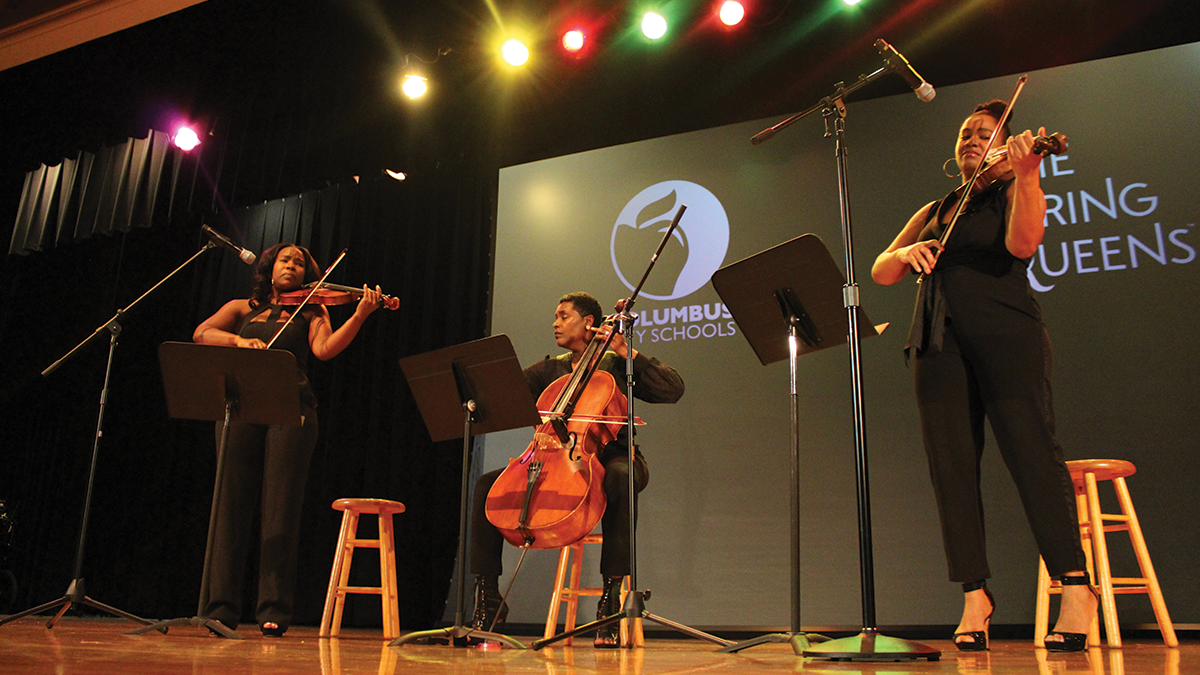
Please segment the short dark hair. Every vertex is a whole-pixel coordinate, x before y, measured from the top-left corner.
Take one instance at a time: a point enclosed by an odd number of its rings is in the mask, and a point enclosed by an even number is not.
[[[590,294],[582,291],[565,294],[559,300],[559,304],[570,302],[579,314],[584,317],[589,316],[593,317],[593,327],[599,327],[603,321],[603,313],[600,304],[596,298]]]
[[[992,117],[999,122],[1008,106],[1006,101],[999,99],[994,99],[976,106],[972,114],[985,113]],[[1011,114],[1002,127],[1006,139],[1012,135],[1010,127]]]

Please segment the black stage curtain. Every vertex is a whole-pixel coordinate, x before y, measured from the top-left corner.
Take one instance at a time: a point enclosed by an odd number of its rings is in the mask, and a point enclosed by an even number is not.
[[[344,248],[349,252],[330,280],[351,285],[376,284],[402,301],[398,312],[376,311],[349,349],[329,362],[314,361],[311,373],[320,403],[320,439],[313,462],[304,512],[295,623],[318,623],[341,515],[329,506],[338,497],[377,497],[405,502],[408,512],[396,517],[401,623],[408,630],[433,626],[445,610],[456,550],[461,459],[460,442],[432,444],[396,361],[405,357],[485,335],[496,173],[477,162],[458,161],[402,184],[385,178],[363,180],[224,212],[206,219],[256,251],[283,240],[306,245],[325,266]],[[14,522],[12,549],[0,566],[15,573],[19,586],[12,612],[62,597],[72,579],[109,343],[107,331],[45,378],[39,373],[202,247],[198,216],[177,216],[151,228],[128,228],[34,255],[7,257],[3,270],[3,305],[0,309],[0,404],[0,494]],[[156,350],[163,341],[189,341],[194,326],[228,300],[250,295],[250,269],[228,252],[216,248],[122,318],[103,423],[82,572],[91,598],[152,619],[193,615],[199,590],[215,464],[213,423],[168,419]],[[348,602],[344,625],[380,625],[379,598],[357,595]],[[356,561],[352,584],[377,581],[377,559],[365,554]],[[336,326],[352,311],[352,306],[330,308]],[[245,614],[252,621],[254,583],[249,583]]]
[[[125,231],[134,226],[147,227],[151,225],[168,153],[182,161],[181,151],[175,150],[167,133],[151,131],[144,139],[131,138],[119,145],[105,148],[95,153],[85,151],[54,166],[43,165],[27,174],[8,254],[26,254],[50,249],[58,245],[89,238],[95,234],[111,234],[115,231]]]

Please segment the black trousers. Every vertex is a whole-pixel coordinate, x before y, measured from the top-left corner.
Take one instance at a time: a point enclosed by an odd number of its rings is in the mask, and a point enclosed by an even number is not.
[[[1073,484],[1055,436],[1050,383],[1052,361],[1049,337],[1041,321],[1022,315],[1001,331],[974,336],[947,321],[943,351],[933,355],[919,355],[915,362],[915,383],[929,468],[941,519],[943,539],[951,581],[966,582],[989,578],[980,479],[980,462],[984,445],[983,418],[989,420],[1003,459],[1014,480],[1040,552],[1052,576],[1085,568],[1077,519]]]
[[[315,411],[305,410],[303,426],[232,424],[225,453],[221,492],[217,509],[213,551],[208,589],[204,589],[206,616],[236,629],[242,614],[243,580],[255,523],[255,511],[261,507],[260,523],[258,592],[255,616],[259,624],[273,622],[285,629],[290,625],[293,611],[301,512],[310,462],[317,441],[318,423]],[[222,424],[217,424],[217,438],[219,443]]]
[[[613,441],[607,445],[600,455],[600,460],[606,471],[603,484],[608,504],[600,522],[604,535],[599,572],[606,577],[629,575],[630,519],[628,492],[628,449],[624,441]],[[502,572],[503,535],[486,518],[486,496],[503,469],[481,475],[475,485],[471,519],[470,550],[471,574],[480,575],[499,576]],[[644,490],[649,480],[649,467],[638,452],[635,456],[635,494]],[[632,516],[636,522],[636,511]]]

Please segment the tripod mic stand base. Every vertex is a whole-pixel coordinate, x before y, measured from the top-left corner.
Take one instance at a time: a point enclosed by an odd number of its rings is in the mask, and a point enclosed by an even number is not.
[[[632,591],[627,596],[621,612],[597,620],[577,627],[570,631],[558,634],[549,638],[534,641],[531,645],[532,649],[539,650],[550,644],[611,625],[627,618],[632,620],[638,618],[665,626],[693,638],[712,642],[723,647],[733,646],[732,642],[690,627],[653,614],[645,610],[644,600],[649,598],[649,591]]]
[[[823,658],[838,661],[905,661],[923,659],[935,661],[940,659],[941,652],[919,643],[881,635],[874,629],[865,629],[859,635],[827,641],[802,651],[802,657]]]
[[[528,649],[524,644],[506,635],[456,625],[442,629],[435,629],[412,632],[392,640],[387,646],[395,647],[410,643],[441,639],[447,640],[452,646],[468,646],[466,638],[482,641],[497,642],[515,649]]]
[[[241,635],[229,628],[219,621],[205,617],[195,616],[155,622],[125,633],[127,635],[140,635],[155,629],[165,634],[173,626],[201,626],[206,628],[215,635],[223,638],[240,640],[245,639]]]
[[[789,643],[796,655],[801,655],[810,648],[811,643],[829,641],[828,637],[818,634],[811,634],[800,632],[791,632],[787,633],[776,633],[763,635],[744,641],[735,643],[718,650],[718,653],[733,653],[762,644],[779,643]]]
[[[88,606],[144,625],[152,625],[153,621],[132,614],[95,600],[87,596],[83,578],[77,578],[71,582],[64,596],[58,599],[0,619],[0,626],[27,616],[39,614],[52,609],[58,609],[55,615],[47,622],[46,627],[52,629],[62,616],[74,605]]]

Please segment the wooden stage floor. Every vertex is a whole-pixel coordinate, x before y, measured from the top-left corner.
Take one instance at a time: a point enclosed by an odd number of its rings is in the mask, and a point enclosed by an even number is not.
[[[1030,640],[999,640],[990,652],[971,654],[956,651],[949,640],[926,640],[921,643],[943,651],[940,660],[882,663],[844,662],[797,657],[787,644],[760,645],[735,654],[716,653],[716,645],[691,639],[651,639],[643,649],[596,650],[589,646],[552,646],[539,650],[457,648],[441,645],[388,647],[378,630],[344,630],[341,639],[318,639],[316,628],[295,627],[282,639],[263,639],[253,625],[243,627],[244,641],[211,638],[202,627],[172,627],[170,634],[123,635],[136,625],[112,618],[64,618],[52,630],[45,629],[45,617],[29,617],[0,627],[0,674],[7,675],[251,675],[365,675],[461,673],[519,675],[638,675],[677,674],[746,675],[768,672],[849,673],[994,674],[1037,673],[1047,675],[1170,675],[1200,673],[1200,642],[1185,640],[1178,649],[1168,649],[1159,641],[1146,639],[1126,640],[1123,649],[1100,648],[1077,654],[1051,654],[1033,647]],[[526,645],[533,639],[518,636]]]

